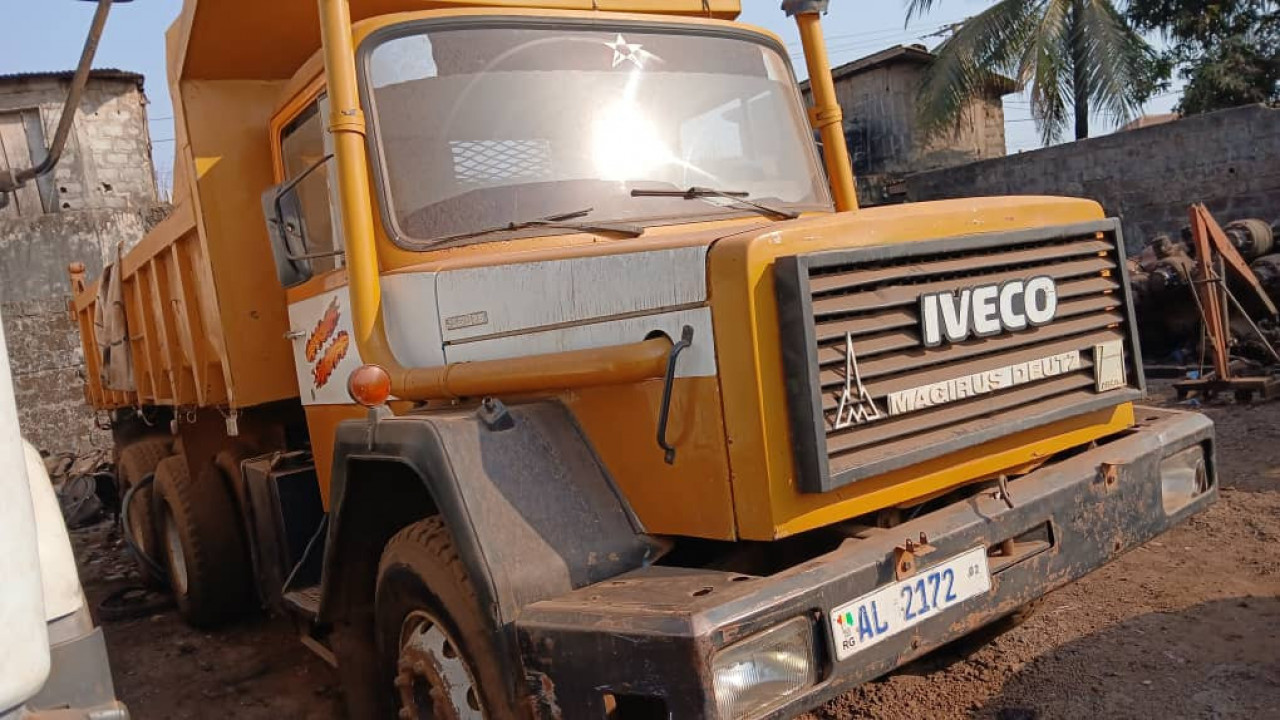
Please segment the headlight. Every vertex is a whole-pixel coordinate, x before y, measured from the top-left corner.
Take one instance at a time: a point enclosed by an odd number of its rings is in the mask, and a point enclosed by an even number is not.
[[[798,617],[743,640],[718,652],[712,663],[713,683],[719,717],[723,720],[734,720],[769,710],[816,682],[816,669],[813,658],[813,629],[808,617]]]

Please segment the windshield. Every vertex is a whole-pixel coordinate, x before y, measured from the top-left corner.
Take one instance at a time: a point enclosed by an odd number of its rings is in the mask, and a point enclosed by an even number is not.
[[[742,205],[722,197],[632,197],[631,190],[703,187],[738,193],[779,206],[826,208],[830,203],[790,67],[774,49],[747,36],[699,35],[647,27],[562,23],[555,26],[402,28],[368,53],[366,71],[387,205],[395,237],[418,242],[590,208],[585,220],[655,223],[744,212]]]

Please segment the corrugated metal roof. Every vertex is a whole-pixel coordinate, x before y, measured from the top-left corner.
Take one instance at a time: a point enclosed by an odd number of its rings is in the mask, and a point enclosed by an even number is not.
[[[46,71],[24,72],[0,75],[0,83],[30,80],[71,80],[74,76],[74,70],[66,70],[64,71]],[[136,81],[139,87],[143,86],[144,76],[139,73],[113,68],[91,69],[90,79],[119,79]]]
[[[842,77],[859,73],[879,66],[901,62],[909,62],[917,64],[929,64],[935,57],[924,46],[916,45],[899,45],[833,68],[832,73],[834,78],[838,80]]]

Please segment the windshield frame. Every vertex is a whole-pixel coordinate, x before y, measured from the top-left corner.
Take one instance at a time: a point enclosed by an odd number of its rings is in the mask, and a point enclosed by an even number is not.
[[[790,93],[806,118],[807,108],[797,82],[793,63],[785,47],[775,39],[741,26],[627,18],[541,17],[514,15],[478,15],[414,19],[377,29],[361,40],[357,52],[359,90],[361,103],[367,114],[366,127],[368,154],[383,226],[389,239],[400,249],[417,252],[456,245],[499,241],[519,238],[579,233],[554,228],[536,227],[490,233],[463,241],[448,242],[446,238],[415,238],[403,232],[396,217],[373,87],[371,58],[377,48],[388,41],[440,29],[561,29],[646,31],[688,36],[743,40],[765,47],[777,55],[789,73]],[[630,223],[643,227],[687,224],[758,216],[757,212],[748,208],[703,204],[705,211],[626,219]],[[781,207],[802,212],[834,212],[829,183],[819,157],[816,138],[804,143],[806,161],[814,175],[818,201],[810,203],[777,203]],[[806,136],[812,138],[810,127],[806,124],[801,127]],[[591,219],[606,222],[618,219],[601,217]]]

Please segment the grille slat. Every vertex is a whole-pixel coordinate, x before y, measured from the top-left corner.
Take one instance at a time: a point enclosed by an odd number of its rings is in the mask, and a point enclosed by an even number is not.
[[[845,453],[831,458],[831,471],[833,475],[859,470],[867,470],[871,476],[903,467],[893,460],[909,454],[921,444],[943,447],[952,442],[954,449],[960,449],[972,443],[955,443],[957,439],[972,438],[984,442],[1008,433],[992,433],[991,417],[980,417],[927,433],[916,434],[859,451]],[[1076,407],[1090,408],[1090,402],[1098,397],[1091,389],[1079,389],[1053,397],[1047,402],[1037,402],[1003,410],[999,415],[1002,426],[1006,424],[1029,428],[1041,423],[1030,422],[1038,418],[1048,422],[1058,419],[1056,411]]]
[[[823,342],[835,339],[843,340],[847,332],[857,336],[899,327],[919,327],[918,311],[913,307],[907,308],[897,307],[889,310],[817,322],[815,332],[818,341]],[[1100,276],[1063,282],[1058,285],[1058,296],[1061,300],[1096,294],[1113,293],[1119,290],[1121,286],[1117,279]]]
[[[821,317],[915,304],[923,294],[957,289],[955,279],[915,284],[893,285],[852,294],[816,299],[812,302],[814,314]],[[1032,269],[1020,269],[964,277],[972,282],[999,283],[1010,280],[1023,279],[1036,275],[1047,275],[1058,281],[1089,275],[1096,276],[1116,267],[1115,260],[1108,258],[1098,257],[1055,264],[1036,266]]]
[[[1007,393],[976,398],[940,407],[930,412],[915,413],[865,427],[856,432],[846,432],[832,435],[827,438],[827,453],[833,457],[844,452],[873,445],[911,434],[947,426],[963,421],[985,417],[1044,398],[1079,389],[1093,384],[1093,378],[1078,373],[1018,387]]]
[[[1037,355],[1036,349],[1041,341],[1057,339],[1115,325],[1122,321],[1122,315],[1116,311],[1089,315],[1024,331],[1020,333],[966,341],[947,347],[946,353],[934,349],[920,348],[886,357],[879,357],[859,365],[861,377],[866,381],[928,367],[943,368],[946,364],[979,356],[1003,353],[1013,356],[1020,348],[1030,347],[1033,352],[1024,352],[1016,356]],[[844,384],[843,366],[837,369],[821,371],[819,378],[823,388]],[[1122,337],[1122,333],[1116,333],[1115,337]]]
[[[920,347],[919,332],[913,329],[903,329],[868,337],[857,342],[856,350],[859,361],[882,353]],[[1116,297],[1104,296],[1084,298],[1061,304],[1056,317],[1060,319],[1072,318],[1118,307],[1121,303]],[[843,364],[845,357],[843,336],[833,341],[822,343],[818,353],[819,362],[823,366]],[[912,325],[919,325],[917,320]]]
[[[1143,389],[1118,223],[1107,221],[1078,226],[819,253],[779,259],[776,270],[781,328],[799,486],[810,492],[823,492],[1047,422],[1136,399]],[[925,347],[922,337],[920,297],[927,293],[959,293],[967,289],[1046,276],[1053,279],[1057,303],[1052,319],[1044,325]],[[1126,384],[1098,392],[1113,363],[1095,367],[1095,346],[1122,341]],[[858,376],[846,378],[846,347],[852,343]]]
[[[925,365],[909,373],[895,374],[885,380],[862,378],[872,397],[878,397],[950,379],[965,377],[978,373],[1075,350],[1082,350],[1080,373],[1087,373],[1092,383],[1093,371],[1092,347],[1097,344],[1113,340],[1123,339],[1124,335],[1119,330],[1105,329],[1086,334],[1076,335],[1047,345],[1037,345],[1014,352],[988,355],[962,362],[955,362],[940,366]],[[834,389],[823,393],[823,411],[834,411],[838,404],[839,390],[843,388],[843,378]]]
[[[1069,257],[1096,255],[1113,249],[1107,242],[1100,240],[1085,240],[1052,248],[1037,247],[996,255],[984,255],[911,264],[902,268],[897,267],[875,271],[829,274],[813,277],[810,290],[816,295],[834,291],[845,291],[887,280],[900,278],[904,269],[915,278],[956,273],[972,274],[977,271],[1016,265],[1043,263],[1047,260],[1057,262]]]

